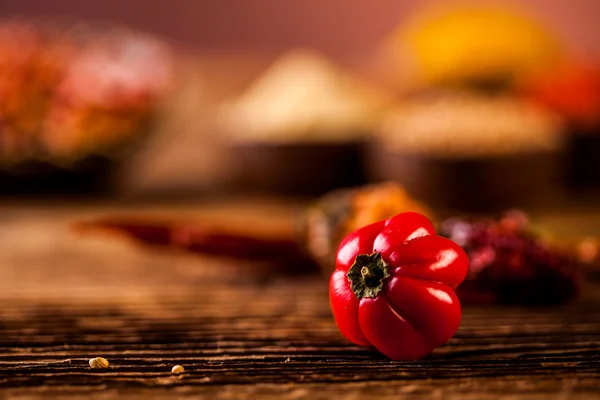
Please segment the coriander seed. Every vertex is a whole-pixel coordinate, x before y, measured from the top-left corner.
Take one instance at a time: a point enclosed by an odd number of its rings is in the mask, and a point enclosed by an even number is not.
[[[180,365],[176,365],[172,368],[171,372],[175,374],[179,374],[183,372],[184,372],[184,367]]]
[[[108,360],[102,357],[97,357],[89,360],[89,364],[91,368],[106,368],[110,365],[109,364]]]

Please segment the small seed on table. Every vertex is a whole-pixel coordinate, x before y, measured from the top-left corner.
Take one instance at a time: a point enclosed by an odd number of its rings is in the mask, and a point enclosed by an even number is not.
[[[91,368],[107,368],[109,365],[109,361],[102,357],[97,357],[89,360],[89,364]]]
[[[184,367],[180,365],[176,365],[172,368],[171,372],[175,374],[179,374],[183,372],[184,372]]]

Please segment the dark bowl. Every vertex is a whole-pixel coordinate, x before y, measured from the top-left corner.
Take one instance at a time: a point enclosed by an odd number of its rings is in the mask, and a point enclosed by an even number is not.
[[[569,135],[567,141],[568,165],[567,163],[566,179],[570,188],[576,190],[592,190],[596,191],[600,190],[600,127],[589,129],[584,129],[577,127],[572,127],[569,131]]]
[[[42,160],[29,159],[15,164],[8,168],[0,169],[0,195],[5,196],[15,195],[19,196],[24,195],[103,195],[112,193],[112,178],[119,162],[103,156],[95,155],[83,158],[71,166],[61,166],[48,161]]]
[[[230,186],[236,191],[265,194],[302,195],[312,196],[323,194],[336,188],[359,185],[365,183],[365,178],[363,170],[363,162],[364,142],[355,142],[303,143],[299,142],[289,143],[247,143],[230,145],[229,150],[231,156],[233,171]]]
[[[376,181],[394,180],[400,183],[414,196],[434,207],[446,210],[469,212],[496,212],[512,208],[556,207],[563,201],[561,182],[562,168],[564,164],[564,154],[560,152],[535,152],[483,158],[445,158],[427,155],[403,154],[389,150],[378,144],[374,144],[368,150],[367,163],[370,178]]]
[[[96,151],[87,151],[67,157],[53,156],[51,152],[41,146],[36,146],[36,152],[25,157],[16,158],[0,153],[0,196],[20,195],[70,195],[85,196],[112,195],[118,190],[115,179],[119,170],[142,146],[156,131],[156,119],[153,115],[143,121],[139,131],[124,139]]]
[[[168,44],[150,34],[130,29],[117,24],[80,21],[67,18],[42,18],[36,19],[9,18],[0,22],[9,38],[39,37],[41,45],[35,48],[33,57],[10,51],[0,55],[9,59],[28,60],[24,63],[14,63],[14,75],[28,78],[16,80],[16,86],[9,89],[0,103],[19,105],[0,120],[0,194],[81,193],[98,193],[107,190],[115,170],[155,129],[155,120],[163,113],[162,104],[172,88],[171,83],[172,53]],[[141,51],[137,59],[139,64],[129,64],[130,72],[146,71],[150,73],[156,71],[148,68],[149,62],[159,71],[148,78],[147,92],[142,98],[137,91],[122,91],[118,97],[104,96],[88,98],[85,94],[102,92],[105,88],[123,88],[122,76],[101,75],[109,80],[98,86],[99,79],[95,72],[111,66],[123,67],[117,60],[132,60],[123,56],[131,48],[137,49],[148,40],[152,42],[151,51]],[[65,141],[73,134],[84,139],[71,142]],[[164,87],[153,85],[164,82]],[[96,64],[91,69],[90,60]]]

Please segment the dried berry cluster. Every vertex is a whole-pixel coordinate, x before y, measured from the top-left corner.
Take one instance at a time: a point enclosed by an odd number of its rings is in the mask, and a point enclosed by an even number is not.
[[[459,295],[464,302],[475,303],[525,304],[534,305],[553,305],[566,303],[578,296],[580,284],[580,268],[577,260],[543,242],[531,232],[528,220],[522,213],[509,213],[499,220],[476,220],[454,219],[445,221],[441,227],[441,234],[455,241],[465,249],[471,261],[469,275],[458,291]]]

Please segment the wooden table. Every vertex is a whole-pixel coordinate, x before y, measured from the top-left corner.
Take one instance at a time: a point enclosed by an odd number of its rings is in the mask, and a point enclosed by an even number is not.
[[[590,283],[578,303],[564,308],[541,309],[497,308],[465,308],[463,324],[455,337],[424,360],[412,362],[393,362],[369,349],[356,347],[340,336],[330,314],[326,280],[317,275],[287,277],[228,260],[151,251],[103,237],[77,237],[67,229],[71,221],[115,211],[169,212],[252,224],[259,223],[266,229],[289,230],[297,203],[231,202],[227,204],[157,208],[126,206],[0,206],[0,398],[31,399],[46,398],[101,398],[134,397],[231,399],[235,398],[352,399],[372,398],[481,399],[600,399],[600,286]],[[99,355],[109,360],[110,368],[102,370],[90,370],[88,360]],[[178,363],[186,369],[182,375],[172,375],[169,370]]]

